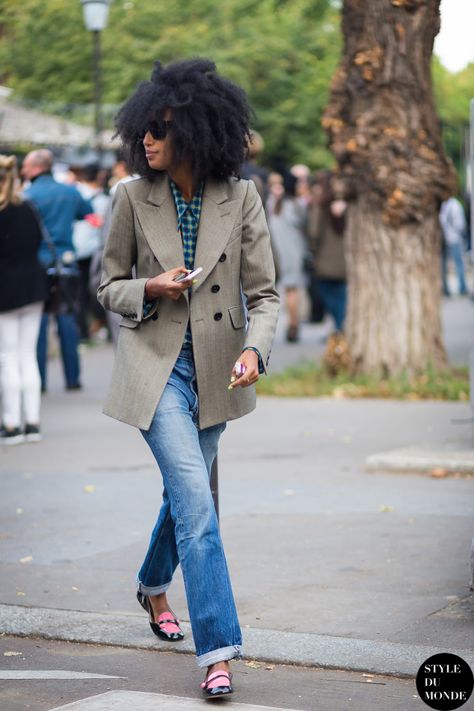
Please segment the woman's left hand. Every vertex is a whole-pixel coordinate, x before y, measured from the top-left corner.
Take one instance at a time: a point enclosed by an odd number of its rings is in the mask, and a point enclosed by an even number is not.
[[[229,389],[233,389],[236,387],[247,387],[257,382],[259,378],[258,355],[252,350],[244,350],[236,362],[232,371]],[[244,367],[244,372],[240,373],[241,369],[238,364]]]

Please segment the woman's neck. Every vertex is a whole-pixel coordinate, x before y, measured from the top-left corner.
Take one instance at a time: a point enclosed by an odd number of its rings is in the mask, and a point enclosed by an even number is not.
[[[169,176],[178,187],[186,202],[190,202],[192,199],[196,191],[196,187],[194,183],[194,179],[191,168],[189,164],[182,164],[171,171],[169,171]]]

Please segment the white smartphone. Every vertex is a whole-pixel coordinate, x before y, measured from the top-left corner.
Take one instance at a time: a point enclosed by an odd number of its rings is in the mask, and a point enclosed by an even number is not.
[[[199,267],[186,274],[182,273],[176,276],[173,280],[178,283],[180,283],[184,281],[192,280],[192,279],[203,271],[203,267]]]

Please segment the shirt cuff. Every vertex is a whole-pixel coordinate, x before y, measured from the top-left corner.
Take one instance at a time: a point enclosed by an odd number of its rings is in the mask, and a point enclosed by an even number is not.
[[[155,301],[147,301],[145,296],[143,300],[142,317],[146,318],[149,314],[155,303]]]
[[[246,351],[247,350],[251,350],[257,354],[258,358],[258,370],[259,374],[263,374],[265,373],[265,369],[263,364],[263,360],[260,352],[257,348],[250,346],[248,346],[244,348],[242,352]]]

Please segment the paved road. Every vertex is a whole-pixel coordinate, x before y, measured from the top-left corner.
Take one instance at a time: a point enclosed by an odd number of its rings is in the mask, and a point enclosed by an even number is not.
[[[71,711],[192,711],[209,710],[209,704],[200,701],[199,685],[202,675],[191,656],[180,656],[178,665],[176,655],[98,646],[3,637],[0,641],[0,656],[7,652],[18,656],[3,657],[4,676],[0,673],[0,700],[2,711],[48,711],[78,700],[83,702],[71,707]],[[319,670],[251,662],[234,663],[234,680],[236,691],[233,703],[225,703],[225,711],[264,711],[263,706],[274,710],[343,711],[349,709],[387,711],[418,711],[421,705],[413,680],[399,679],[337,671]],[[22,671],[22,680],[17,679],[18,669]],[[60,678],[52,679],[54,669]],[[97,678],[91,676],[108,675]]]
[[[393,680],[368,688],[362,669],[395,674],[414,673],[432,648],[457,650],[465,655],[473,653],[473,603],[468,587],[468,554],[473,531],[472,479],[459,478],[435,479],[409,474],[367,474],[365,457],[379,451],[421,443],[458,442],[469,447],[471,429],[451,422],[469,415],[468,405],[460,403],[261,399],[255,413],[229,425],[220,449],[221,522],[249,657],[361,670],[358,674],[275,667],[271,672],[239,665],[239,701],[292,709],[347,709],[349,693],[353,709],[379,708],[414,709],[412,681]],[[81,635],[80,615],[106,614],[118,645],[146,646],[150,631],[134,597],[134,573],[140,563],[160,498],[159,476],[139,433],[101,415],[100,410],[114,354],[107,345],[84,353],[84,392],[64,393],[58,361],[51,362],[50,388],[43,405],[44,442],[0,450],[2,496],[0,534],[0,596],[5,632],[49,635],[52,613],[59,615],[63,629],[70,623],[71,638],[88,641],[87,630]],[[6,651],[25,650],[26,668],[20,657],[3,657],[3,667],[96,672],[128,678],[128,682],[87,680],[5,681],[1,694],[8,693],[6,711],[22,708],[45,709],[111,689],[195,696],[195,679],[190,686],[182,679],[193,661],[184,656],[174,672],[174,654],[127,650],[3,638]],[[469,300],[453,299],[445,304],[447,342],[454,361],[466,362],[474,310]],[[281,326],[272,357],[277,370],[301,356],[315,357],[326,326],[304,326],[301,345],[283,344]],[[182,583],[178,575],[171,599],[182,618],[187,619]],[[125,674],[122,665],[130,665],[134,673]],[[356,697],[356,692],[380,696]]]

